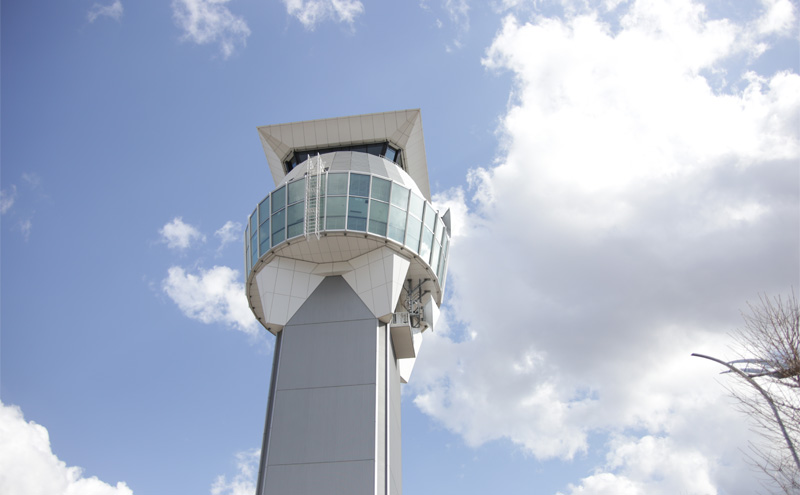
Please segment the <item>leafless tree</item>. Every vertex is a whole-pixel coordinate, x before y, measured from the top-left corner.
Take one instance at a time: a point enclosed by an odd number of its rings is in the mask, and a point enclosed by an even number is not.
[[[723,364],[746,387],[732,384],[729,388],[743,412],[749,415],[763,441],[751,444],[750,460],[777,484],[784,494],[800,495],[800,462],[797,449],[800,445],[800,309],[796,295],[793,290],[788,297],[774,297],[760,296],[758,303],[748,304],[749,312],[743,314],[744,326],[732,334],[741,358],[730,362],[699,354],[692,354]]]

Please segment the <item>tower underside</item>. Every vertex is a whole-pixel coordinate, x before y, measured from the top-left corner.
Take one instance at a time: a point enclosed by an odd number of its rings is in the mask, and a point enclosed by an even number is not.
[[[257,495],[316,495],[320,493],[350,495],[400,495],[402,491],[401,462],[400,379],[389,326],[378,319],[342,276],[328,276],[323,279],[277,335],[257,491]]]

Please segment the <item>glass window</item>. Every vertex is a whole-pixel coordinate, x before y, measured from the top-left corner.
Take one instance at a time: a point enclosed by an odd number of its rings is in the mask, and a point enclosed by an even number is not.
[[[332,230],[345,228],[346,208],[346,202],[347,198],[344,196],[337,196],[333,197],[328,197],[326,203],[327,203],[326,214],[326,229]]]
[[[260,219],[260,223],[263,223],[269,219],[269,195],[258,205],[258,214]]]
[[[436,223],[434,231],[434,235],[435,239],[440,240],[443,227],[443,223],[441,217],[437,217],[436,219]]]
[[[439,280],[440,287],[444,290],[448,259],[449,249],[449,244],[446,243],[443,247],[439,269],[437,276]]]
[[[373,144],[367,145],[367,153],[371,154],[372,155],[379,156],[383,154],[384,143],[376,143],[378,144]]]
[[[284,209],[272,215],[272,226],[271,233],[272,241],[271,245],[274,246],[284,241],[285,239],[285,216],[286,210]]]
[[[397,151],[396,149],[389,145],[387,148],[385,155],[386,159],[390,161],[394,162],[396,157]]]
[[[436,216],[436,212],[430,204],[426,202],[425,207],[425,214],[424,223],[425,227],[433,232],[435,223]]]
[[[288,203],[291,204],[296,203],[305,199],[305,178],[296,180],[288,184]]]
[[[298,203],[291,205],[287,208],[287,238],[290,238],[304,234],[304,229],[303,225],[305,205],[304,203]]]
[[[404,244],[415,252],[419,252],[419,246],[421,226],[421,222],[422,221],[409,214],[406,233],[405,242]]]
[[[347,230],[365,231],[366,229],[367,220],[368,198],[349,197],[348,209]]]
[[[369,232],[382,236],[386,236],[389,207],[388,203],[372,200],[369,215]]]
[[[254,234],[251,238],[251,267],[255,265],[259,258],[258,253],[256,237],[255,232]]]
[[[403,243],[405,231],[406,215],[405,211],[392,205],[390,209],[388,225],[388,237],[400,243]]]
[[[373,199],[377,199],[381,201],[388,202],[390,194],[391,187],[392,181],[387,180],[372,176],[372,187],[371,196]]]
[[[433,232],[426,228],[422,228],[422,237],[419,250],[419,254],[421,258],[427,262],[429,262],[433,237]]]
[[[258,225],[257,214],[257,210],[254,210],[250,217],[250,231],[254,236]]]
[[[245,281],[247,278],[251,270],[250,259],[250,246],[249,241],[247,236],[245,235],[244,243],[245,247],[245,266],[246,270],[245,271]]]
[[[318,207],[319,213],[320,230],[324,230],[325,221],[325,217],[326,199],[324,195],[319,198],[319,203]]]
[[[329,173],[328,176],[327,195],[347,195],[347,186],[348,174],[344,173]]]
[[[350,188],[349,192],[350,196],[369,197],[369,192],[370,176],[352,173],[350,176]]]
[[[404,210],[406,210],[408,204],[409,190],[403,187],[398,184],[393,182],[391,188],[391,204]]]
[[[435,273],[437,272],[438,268],[440,249],[440,245],[437,239],[434,238],[433,247],[432,249],[430,262],[431,270]]]
[[[419,219],[421,220],[423,217],[424,205],[425,203],[423,199],[412,193],[410,196],[408,211]]]
[[[439,279],[440,284],[443,288],[444,284],[442,279],[445,271],[445,267],[447,259],[448,250],[449,244],[449,238],[444,234],[443,239],[440,264],[437,276]]]
[[[285,207],[285,186],[282,187],[274,191],[271,195],[272,201],[272,205],[271,210],[273,214],[279,210]]]
[[[269,249],[269,219],[267,219],[261,226],[259,230],[259,254],[262,255],[266,253]]]

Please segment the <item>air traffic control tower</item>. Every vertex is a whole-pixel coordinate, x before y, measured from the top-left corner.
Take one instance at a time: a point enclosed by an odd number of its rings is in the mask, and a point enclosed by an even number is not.
[[[260,202],[250,216],[245,235],[246,291],[248,302],[257,320],[276,337],[276,341],[256,495],[400,495],[402,491],[401,458],[400,384],[408,382],[425,331],[434,327],[443,297],[450,239],[450,211],[441,214],[432,207],[420,110],[409,110],[266,126],[257,128],[276,188]]]

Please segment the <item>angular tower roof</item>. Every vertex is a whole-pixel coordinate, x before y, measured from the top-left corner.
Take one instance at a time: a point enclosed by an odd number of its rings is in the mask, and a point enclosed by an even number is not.
[[[393,146],[401,150],[406,171],[414,181],[427,200],[431,200],[420,109],[406,110],[327,119],[262,126],[257,128],[270,168],[275,185],[280,183],[286,175],[283,163],[296,151],[301,151],[334,147],[374,143],[387,141]]]

